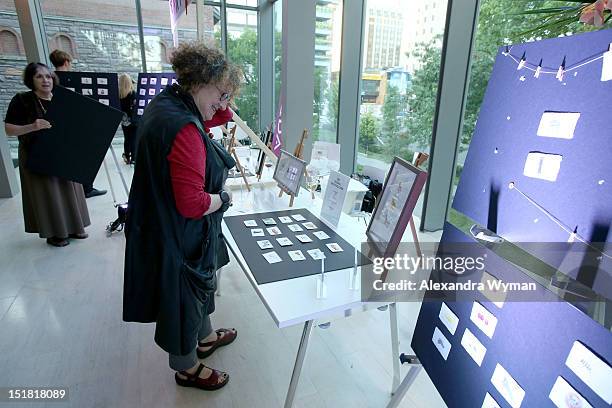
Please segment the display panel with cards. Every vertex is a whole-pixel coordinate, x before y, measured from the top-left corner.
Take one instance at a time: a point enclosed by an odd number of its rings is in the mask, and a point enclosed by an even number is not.
[[[298,158],[283,150],[282,150],[277,162],[273,178],[277,182],[279,186],[285,193],[297,196],[299,192],[304,172],[306,168],[306,162]]]
[[[55,71],[61,85],[70,90],[95,100],[107,106],[110,106],[116,109],[121,109],[120,104],[118,85],[118,77],[116,73],[93,72],[65,71]]]
[[[163,90],[166,86],[177,82],[176,79],[176,74],[173,72],[163,72],[161,73],[139,73],[138,76],[136,94],[137,101],[136,103],[138,108],[135,110],[134,121],[138,122],[140,117],[143,115],[147,105],[151,102],[153,98]]]

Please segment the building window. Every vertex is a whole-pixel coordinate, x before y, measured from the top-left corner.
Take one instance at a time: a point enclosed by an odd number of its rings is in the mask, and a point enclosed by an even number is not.
[[[60,33],[55,35],[50,42],[53,49],[57,49],[68,53],[74,58],[76,58],[76,50],[73,39],[69,35]]]
[[[14,55],[22,55],[19,38],[16,33],[9,29],[0,29],[0,54],[16,56]]]
[[[167,47],[164,42],[160,42],[160,60],[162,64],[168,64],[168,56]]]

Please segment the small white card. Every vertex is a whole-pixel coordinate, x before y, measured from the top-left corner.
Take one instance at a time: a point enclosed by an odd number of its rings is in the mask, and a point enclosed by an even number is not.
[[[97,84],[100,85],[108,85],[108,81],[107,78],[97,78]]]
[[[332,252],[334,253],[339,252],[343,252],[343,250],[338,243],[328,243],[330,244],[326,244],[327,248]]]
[[[608,404],[612,404],[612,368],[581,343],[577,341],[575,341],[565,363],[575,374],[599,396]]]
[[[139,115],[143,115],[144,111],[143,109],[137,109],[137,114]]]
[[[100,88],[96,91],[98,91],[98,95],[108,95],[108,89],[104,88]]]
[[[292,215],[292,218],[297,221],[300,222],[300,221],[304,221],[307,219],[300,214],[294,214],[296,215]]]
[[[248,227],[253,227],[257,226],[257,222],[254,220],[244,220],[244,225]]]
[[[262,254],[267,261],[271,264],[277,263],[282,261],[282,260],[278,254],[274,251],[270,252]]]
[[[562,155],[537,152],[528,153],[524,167],[523,174],[528,177],[540,179],[548,181],[555,182],[559,173],[562,160]]]
[[[145,78],[141,78],[141,84],[146,85],[148,81],[148,78],[144,77]]]
[[[310,222],[306,222],[302,224],[306,229],[311,230],[317,229],[317,227],[314,223]]]
[[[291,223],[294,221],[290,218],[292,217],[284,216],[282,216],[278,219],[282,222],[280,223],[287,224]]]
[[[338,225],[346,197],[351,178],[339,172],[332,170],[329,176],[321,209],[321,219],[326,220],[329,224]]]
[[[157,83],[157,79],[156,77],[152,77],[150,80],[150,84],[152,85],[156,85]]]
[[[331,238],[323,231],[315,231],[317,232],[313,232],[313,235],[317,237],[319,240],[323,240]]]
[[[525,392],[510,374],[499,364],[497,364],[492,377],[491,382],[512,408],[519,408],[521,405],[525,395]]]
[[[281,232],[279,228],[277,227],[271,227],[266,229],[269,234],[273,236],[276,235],[281,235]]]
[[[486,353],[486,349],[484,345],[478,340],[470,330],[467,327],[461,340],[461,344],[468,353],[476,363],[479,367],[481,365]]]
[[[99,99],[99,102],[105,105],[109,106],[109,100],[107,99]]]
[[[288,251],[288,253],[290,257],[293,261],[302,261],[306,259],[302,252],[299,250],[295,250],[297,251]]]
[[[575,408],[573,407],[582,408],[592,408],[592,407],[585,398],[580,395],[570,384],[561,377],[558,377],[549,395],[550,400],[559,408]]]
[[[500,406],[495,400],[489,393],[486,393],[483,403],[481,408],[501,408]]]
[[[290,239],[285,237],[281,237],[276,239],[279,244],[280,245],[284,247],[285,246],[289,246],[293,245],[293,244]]]
[[[296,237],[300,242],[305,243],[312,242],[312,240],[309,236],[304,234],[299,234],[301,235],[296,235]]]
[[[148,95],[152,95],[151,96],[155,95],[155,90],[154,88],[150,88],[148,91]]]
[[[83,88],[82,91],[82,95],[89,95],[89,96],[93,95],[93,89],[87,88]]]
[[[262,220],[265,225],[275,225],[277,224],[274,218],[264,218]]]
[[[139,92],[139,94],[144,96],[145,94],[146,96],[146,89],[141,88]]]
[[[270,241],[268,240],[260,240],[256,242],[260,248],[261,249],[269,249],[273,247]]]
[[[573,139],[576,125],[581,113],[573,112],[544,112],[542,115],[537,133],[538,136],[545,137],[565,139]]]
[[[447,328],[452,335],[454,335],[456,331],[458,325],[459,319],[455,313],[443,302],[442,303],[441,308],[439,314],[439,318],[442,322]]]
[[[250,230],[253,237],[265,236],[263,229],[259,228],[255,228]]]
[[[496,326],[497,322],[497,318],[478,302],[474,302],[470,316],[470,320],[488,337],[492,339]]]
[[[326,258],[324,254],[321,250],[317,248],[318,249],[312,249],[307,251],[308,254],[315,260],[320,260]]]
[[[436,327],[433,334],[432,341],[442,356],[444,360],[447,360],[449,354],[451,349],[451,345],[450,343],[440,330]]]
[[[82,77],[81,79],[81,83],[84,84],[86,84],[91,85],[92,83],[92,78],[88,77]]]
[[[299,232],[304,230],[297,224],[292,224],[287,226],[291,231],[295,232]]]
[[[611,50],[604,53],[603,56],[603,64],[602,68],[601,81],[607,81],[612,80],[612,43],[610,46]]]
[[[482,276],[481,281],[483,289],[481,290],[479,289],[482,294],[496,306],[499,308],[503,307],[505,300],[507,296],[507,292],[501,289],[501,285],[502,284],[497,285],[494,283],[499,281],[496,278],[485,271]],[[496,288],[500,288],[498,291]]]
[[[146,106],[145,105],[145,100],[139,100],[139,101],[138,105],[142,107]]]
[[[168,78],[164,77],[162,77],[161,80],[161,84],[162,86],[166,86],[168,83]]]

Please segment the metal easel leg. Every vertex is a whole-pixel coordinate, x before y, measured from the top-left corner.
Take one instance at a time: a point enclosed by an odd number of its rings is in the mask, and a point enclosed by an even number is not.
[[[410,369],[406,375],[406,376],[399,386],[388,404],[386,408],[396,408],[400,403],[408,390],[413,383],[423,366],[418,365],[410,366]]]
[[[391,395],[394,395],[400,383],[400,364],[397,356],[399,356],[399,336],[398,331],[397,308],[397,304],[392,302],[389,306],[390,325],[391,335],[391,343],[393,363],[393,378],[392,382]]]
[[[289,387],[284,404],[284,408],[292,408],[299,380],[306,354],[309,339],[314,323],[313,319],[305,322],[303,331],[295,362]]]

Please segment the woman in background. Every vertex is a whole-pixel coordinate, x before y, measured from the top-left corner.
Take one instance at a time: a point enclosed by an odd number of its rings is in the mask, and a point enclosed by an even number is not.
[[[136,140],[135,142],[137,128],[136,124],[132,121],[135,103],[136,103],[136,93],[133,86],[133,81],[129,74],[124,73],[119,76],[119,93],[121,109],[124,113],[123,119],[121,124],[124,136],[124,149],[123,158],[126,164],[133,164],[135,159]]]
[[[19,149],[18,153],[25,231],[29,233],[38,233],[41,238],[45,238],[49,245],[61,247],[69,244],[68,238],[81,239],[87,238],[84,228],[90,223],[83,187],[79,184],[53,176],[31,172],[26,166],[29,146],[39,137],[46,137],[37,131],[51,128],[51,124],[44,118],[51,102],[55,77],[46,65],[39,63],[29,63],[24,72],[24,83],[31,91],[16,94],[10,102],[5,119],[5,131],[8,136],[16,136],[19,140]]]

